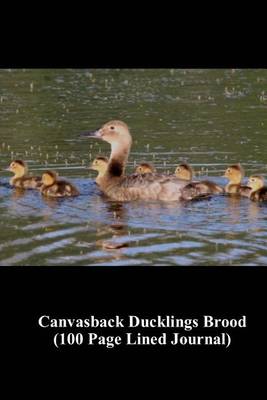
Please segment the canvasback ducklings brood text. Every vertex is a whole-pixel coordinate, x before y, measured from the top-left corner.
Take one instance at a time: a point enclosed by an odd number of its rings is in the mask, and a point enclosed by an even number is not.
[[[125,169],[132,143],[132,137],[127,126],[123,121],[109,121],[96,131],[82,133],[81,136],[95,138],[108,142],[111,146],[111,153],[108,164],[108,167],[104,175],[101,179],[100,188],[109,198],[115,201],[145,200],[147,201],[160,200],[164,201],[187,200],[191,200],[200,197],[201,193],[197,184],[193,184],[183,180],[178,179],[177,177],[154,173],[144,174],[136,174],[125,176]]]
[[[134,173],[141,174],[152,173],[156,172],[156,170],[154,166],[150,163],[144,162],[136,166]]]
[[[30,189],[38,189],[41,185],[41,177],[37,176],[32,176],[28,175],[28,166],[26,162],[22,160],[13,160],[7,169],[9,171],[13,173],[14,175],[10,180],[9,182],[11,186],[13,186],[17,188]]]
[[[251,188],[248,186],[240,184],[245,175],[243,167],[239,163],[230,166],[226,169],[225,174],[222,176],[228,178],[229,182],[228,183],[225,187],[225,192],[229,194],[236,194],[241,195],[247,197],[249,197],[251,192]]]
[[[175,171],[175,176],[176,176],[181,179],[190,181],[193,179],[194,173],[193,167],[186,163],[181,163],[183,164],[178,165]],[[203,191],[209,191],[214,194],[219,193],[224,193],[224,188],[218,185],[211,181],[207,180],[203,180],[199,181],[193,181],[195,182],[199,182],[203,187]]]
[[[106,172],[108,164],[108,159],[105,157],[100,156],[96,158],[95,158],[89,168],[98,172],[98,174],[95,180],[95,182],[99,185],[102,179]]]
[[[267,187],[265,186],[264,185],[264,178],[261,176],[251,176],[248,181],[248,185],[252,190],[250,195],[250,199],[254,201],[267,201]]]
[[[46,196],[53,197],[61,197],[76,196],[80,194],[78,190],[75,187],[75,186],[67,181],[58,179],[58,175],[56,172],[52,171],[46,171],[42,176],[42,185],[40,189],[41,193]]]

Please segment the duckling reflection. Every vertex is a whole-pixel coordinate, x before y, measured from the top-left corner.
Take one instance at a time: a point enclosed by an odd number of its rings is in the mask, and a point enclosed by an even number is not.
[[[10,185],[18,188],[29,189],[36,189],[40,188],[41,184],[41,177],[37,176],[29,176],[28,173],[28,166],[26,162],[22,160],[13,160],[7,170],[13,173],[15,175],[9,180]]]
[[[248,185],[251,189],[250,199],[258,202],[267,201],[267,187],[265,186],[265,182],[263,176],[258,176],[254,175],[256,176],[251,176],[248,181]]]
[[[228,178],[229,182],[228,183],[225,187],[225,192],[229,194],[237,194],[245,197],[249,197],[251,192],[251,188],[248,186],[242,185],[241,182],[245,175],[244,170],[240,163],[229,166],[226,170],[225,172],[226,173],[222,176]]]
[[[260,208],[258,202],[252,201],[250,203],[249,201],[248,213],[248,217],[250,222],[254,222],[258,220]]]
[[[185,163],[180,163],[182,164],[178,165],[175,171],[175,176],[181,179],[188,181],[192,181],[194,174],[194,169],[189,164]],[[222,193],[224,192],[224,189],[220,186],[211,181],[207,180],[203,180],[199,181],[195,181],[193,182],[198,182],[202,185],[202,189],[204,193],[208,191],[209,192],[213,194]]]
[[[15,187],[15,190],[12,191],[11,198],[12,200],[16,200],[21,198],[25,196],[26,193],[24,189],[18,188]]]

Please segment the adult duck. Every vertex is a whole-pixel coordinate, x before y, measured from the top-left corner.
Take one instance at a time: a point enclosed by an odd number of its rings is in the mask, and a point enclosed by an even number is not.
[[[124,173],[132,143],[132,138],[127,125],[123,121],[114,120],[105,124],[99,129],[93,132],[86,132],[81,134],[81,136],[95,138],[108,142],[111,146],[111,154],[109,160],[107,169],[99,185],[101,189],[111,200],[118,201],[144,200],[149,201],[159,200],[164,201],[191,200],[200,197],[204,194],[199,190],[197,183],[193,184],[177,178],[166,175],[154,173],[142,174],[133,174],[126,177]]]

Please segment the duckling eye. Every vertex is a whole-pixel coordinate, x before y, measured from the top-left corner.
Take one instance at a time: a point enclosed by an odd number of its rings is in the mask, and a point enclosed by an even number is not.
[[[114,126],[111,126],[110,129],[113,130],[115,129]]]

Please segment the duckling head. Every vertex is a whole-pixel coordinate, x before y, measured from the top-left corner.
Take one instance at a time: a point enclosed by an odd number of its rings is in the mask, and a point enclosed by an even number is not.
[[[240,184],[245,175],[243,167],[238,163],[238,164],[233,165],[228,167],[225,172],[223,176],[224,177],[228,178],[229,181],[234,184]]]
[[[42,184],[45,186],[49,186],[53,185],[56,181],[58,177],[58,174],[56,172],[52,171],[47,171],[43,173],[42,178]]]
[[[248,186],[254,191],[256,191],[260,189],[264,186],[264,178],[261,176],[251,176],[248,181]]]
[[[187,163],[183,163],[179,165],[178,166],[175,171],[175,173],[176,177],[177,177],[184,180],[192,180],[193,174],[194,176],[194,171],[192,167],[188,164]]]
[[[108,163],[108,159],[105,157],[98,157],[96,158],[95,158],[89,168],[90,169],[97,171],[98,171],[99,175],[97,176],[103,177],[107,169]]]
[[[124,148],[129,149],[132,143],[132,138],[128,128],[127,124],[121,121],[117,120],[113,120],[104,124],[101,128],[96,131],[92,132],[86,132],[81,134],[82,136],[87,137],[91,137],[103,140],[111,144],[112,148],[112,151],[120,150]]]
[[[151,173],[155,172],[155,169],[153,165],[149,163],[144,163],[146,162],[142,163],[141,163],[136,167],[134,172],[138,174],[142,174]]]
[[[13,161],[12,161],[7,169],[9,171],[13,173],[17,177],[23,177],[28,172],[28,168],[27,163],[21,160],[15,160]]]

